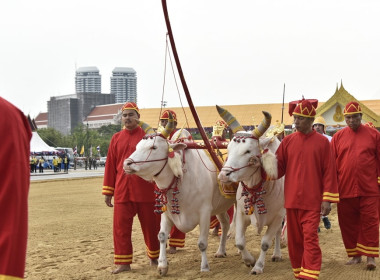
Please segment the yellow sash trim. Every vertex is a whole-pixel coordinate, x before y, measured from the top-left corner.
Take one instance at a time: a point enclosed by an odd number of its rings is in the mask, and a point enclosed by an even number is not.
[[[311,270],[303,268],[302,266],[301,269],[304,273],[305,272],[310,273],[318,275],[320,274],[320,271]]]
[[[298,276],[307,276],[314,279],[318,279],[320,277],[317,275],[309,274],[302,271],[303,272],[300,272]]]
[[[301,270],[301,268],[293,268],[293,271],[296,272],[300,272]]]
[[[171,242],[169,239],[169,246],[179,246],[184,247],[184,242]]]
[[[132,258],[133,255],[132,254],[130,255],[114,255],[114,258]]]
[[[332,197],[328,196],[323,196],[323,201],[335,202],[339,202],[339,197],[337,198]]]
[[[105,194],[111,194],[112,196],[113,192],[114,191],[103,190],[102,193]]]
[[[339,197],[339,193],[335,193],[325,192],[324,191],[323,196],[328,196]]]
[[[158,258],[160,250],[152,251],[149,250],[147,246],[146,249],[146,251],[149,257],[152,258]]]
[[[363,248],[363,249],[374,250],[378,251],[379,249],[379,247],[371,247],[365,246],[359,243],[357,243],[357,246]]]
[[[356,250],[356,248],[352,248],[354,249],[346,249],[346,252],[355,252]]]
[[[177,242],[185,242],[185,239],[178,239],[171,238],[168,240],[172,241]]]
[[[0,280],[21,280],[24,278],[21,278],[13,276],[4,275],[0,275]]]

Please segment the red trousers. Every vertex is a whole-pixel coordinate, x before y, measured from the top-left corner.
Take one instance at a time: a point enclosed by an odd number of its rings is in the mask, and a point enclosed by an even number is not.
[[[178,247],[183,248],[185,244],[185,238],[186,234],[177,229],[175,226],[173,226],[170,233],[169,244],[170,247]]]
[[[212,216],[210,220],[210,229],[212,229],[220,226],[220,222],[218,220],[216,216]],[[232,205],[228,210],[227,212],[230,218],[230,223],[232,222],[234,211],[234,205]],[[221,228],[219,228],[218,235],[221,235]]]
[[[343,241],[348,257],[352,257],[364,255],[371,257],[379,257],[379,197],[357,197],[355,198],[350,198],[340,199],[340,203],[338,203],[338,217]]]
[[[159,249],[160,247],[158,237],[160,226],[160,215],[154,215],[154,203],[143,203],[130,202],[126,203],[114,203],[114,221],[113,226],[114,248],[114,264],[131,264],[133,258],[132,235],[133,216],[138,215],[146,246],[147,254],[150,259],[157,259],[159,256]]]
[[[287,221],[288,251],[295,278],[308,279],[318,279],[320,272],[322,260],[322,254],[319,245],[318,232],[318,228],[320,220],[320,211],[316,211],[295,209],[286,209]]]

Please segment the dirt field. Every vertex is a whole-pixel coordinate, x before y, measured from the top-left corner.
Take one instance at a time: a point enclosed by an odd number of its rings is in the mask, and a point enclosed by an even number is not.
[[[101,194],[102,178],[91,178],[37,182],[31,182],[29,201],[29,231],[28,250],[26,270],[26,279],[160,279],[273,279],[294,279],[288,256],[287,248],[282,249],[283,261],[278,263],[273,263],[269,260],[274,250],[269,249],[264,275],[249,275],[250,269],[243,264],[234,245],[234,240],[229,240],[227,244],[227,259],[217,259],[212,256],[217,251],[218,237],[210,235],[208,255],[211,271],[206,273],[200,273],[200,254],[197,247],[198,228],[187,234],[185,248],[180,250],[176,255],[168,255],[170,263],[168,277],[159,277],[155,268],[150,267],[148,259],[145,255],[145,247],[137,218],[135,220],[133,235],[134,251],[134,262],[131,266],[133,271],[122,273],[118,275],[110,275],[113,267],[112,209],[107,207]],[[336,210],[334,206],[330,219],[332,223],[332,230],[325,230],[323,226],[319,236],[323,255],[323,261],[320,279],[356,279],[380,279],[380,265],[377,259],[378,267],[376,271],[366,271],[364,263],[353,266],[345,266],[346,257],[337,221]],[[247,231],[247,238],[250,251],[257,257],[259,253],[260,238],[251,226]]]

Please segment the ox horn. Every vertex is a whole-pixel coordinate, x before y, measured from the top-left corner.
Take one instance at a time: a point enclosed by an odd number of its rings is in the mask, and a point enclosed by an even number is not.
[[[146,134],[151,134],[155,133],[155,132],[152,127],[148,124],[140,120],[138,125],[143,129]]]
[[[217,105],[216,106],[217,110],[219,114],[231,129],[233,133],[236,133],[238,131],[244,131],[244,129],[239,123],[233,115],[225,109]]]
[[[173,123],[175,122],[173,117],[171,113],[172,112],[168,112],[169,115],[168,122],[165,127],[163,131],[161,133],[165,138],[169,138],[168,137],[174,129],[175,124]]]
[[[262,111],[263,115],[264,113],[264,118],[258,127],[255,128],[252,132],[252,133],[256,138],[260,138],[266,131],[269,127],[270,126],[272,117],[270,113],[265,111]]]

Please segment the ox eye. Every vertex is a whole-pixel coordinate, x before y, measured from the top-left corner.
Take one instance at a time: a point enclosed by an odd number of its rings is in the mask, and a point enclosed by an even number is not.
[[[245,153],[246,154],[250,154],[251,153],[248,149]]]
[[[152,146],[151,148],[152,150],[156,150],[157,148],[157,146]]]

